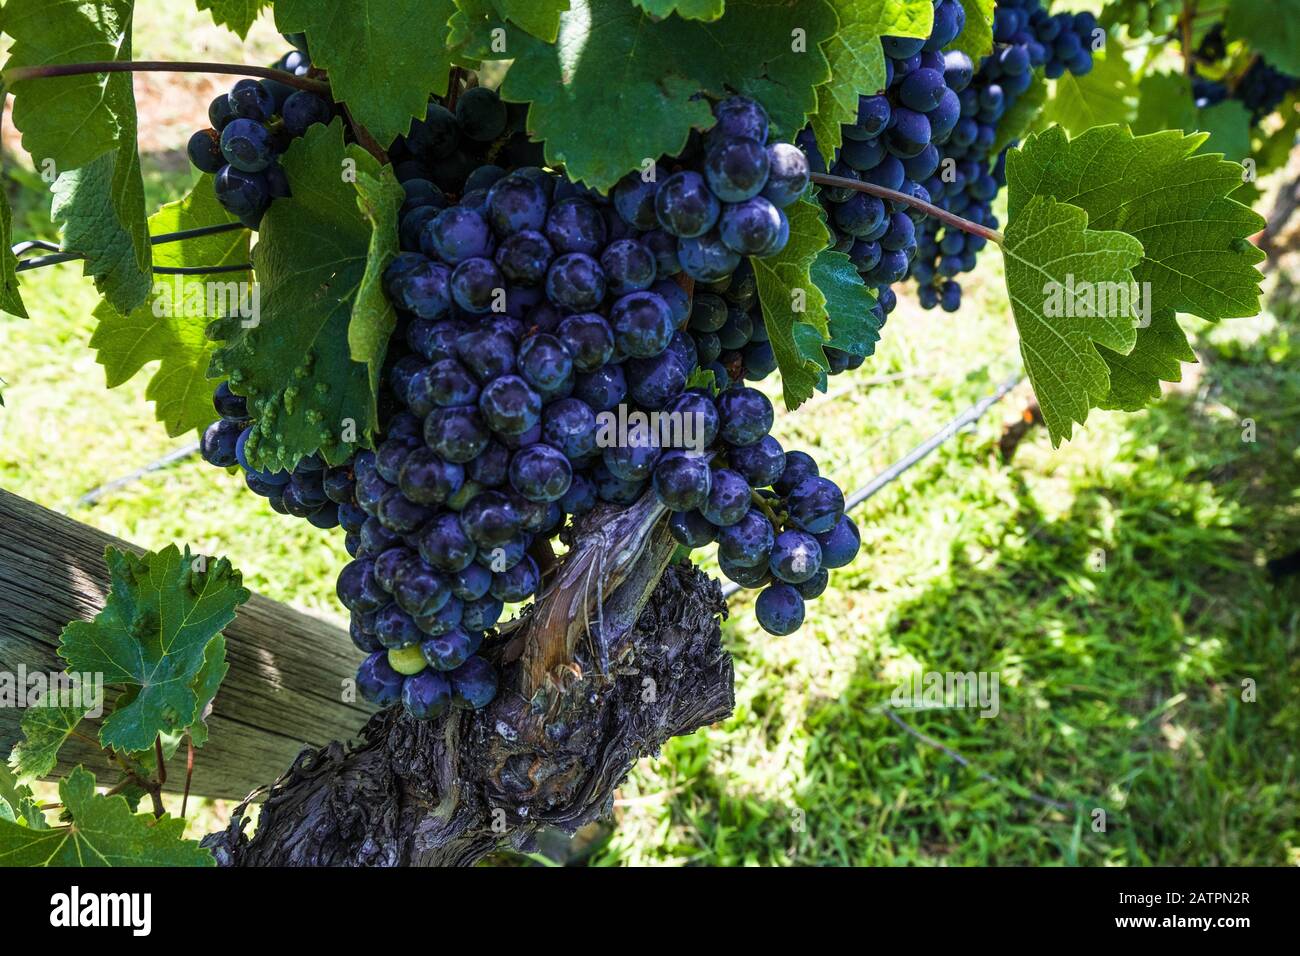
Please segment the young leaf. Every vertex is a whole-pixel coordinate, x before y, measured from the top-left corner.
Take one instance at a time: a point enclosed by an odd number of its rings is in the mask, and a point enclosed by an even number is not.
[[[730,88],[761,101],[778,130],[799,130],[816,106],[815,87],[831,78],[829,65],[819,46],[836,31],[836,15],[827,0],[790,4],[776,0],[731,0],[723,17],[710,23],[673,16],[657,21],[626,0],[592,0],[561,15],[557,44],[547,44],[517,28],[507,27],[506,49],[514,61],[500,89],[505,100],[530,103],[529,128],[534,137],[545,141],[548,162],[564,166],[571,177],[597,189],[606,190],[646,158],[680,152],[692,126],[703,130],[714,123],[708,101],[698,97],[700,90],[721,97]],[[490,30],[500,25],[488,16],[468,16],[456,33],[465,37],[464,56],[499,60],[503,53],[493,50]],[[601,136],[591,136],[593,120],[601,123]]]
[[[882,35],[927,37],[933,28],[933,4],[928,0],[849,0],[836,5],[840,28],[821,45],[830,63],[831,79],[817,87],[816,112],[810,123],[823,157],[830,157],[841,144],[841,124],[856,122],[859,96],[885,89],[885,56],[880,41]]]
[[[997,0],[962,0],[966,15],[966,22],[961,32],[952,44],[952,48],[966,52],[978,66],[981,57],[988,55],[993,51],[993,37],[992,32],[994,9]]]
[[[866,285],[846,254],[830,250],[823,250],[814,261],[810,272],[812,280],[825,297],[830,339],[825,345],[857,356],[868,357],[874,353],[876,344],[880,339],[880,327],[872,310],[876,303],[876,296]]]
[[[369,252],[348,331],[352,360],[369,365],[371,391],[378,393],[379,377],[391,333],[396,323],[396,311],[383,289],[383,274],[388,265],[398,253],[398,212],[405,197],[403,187],[396,179],[391,167],[385,166],[376,177],[360,171],[356,179],[357,205],[371,227]]]
[[[117,706],[100,727],[100,743],[127,752],[149,749],[159,733],[192,726],[201,716],[200,690],[206,695],[209,683],[195,684],[206,664],[209,644],[234,617],[236,607],[248,600],[249,592],[240,585],[240,576],[226,559],[207,559],[205,571],[195,570],[188,546],[182,555],[174,545],[139,557],[110,548],[105,552],[112,583],[105,607],[92,622],[74,621],[63,630],[59,652],[72,670],[102,673],[104,682],[140,688]]]
[[[1132,276],[1146,291],[1149,326],[1138,330],[1135,348],[1124,364],[1124,388],[1103,400],[1108,406],[1130,408],[1158,395],[1160,380],[1178,381],[1178,362],[1188,360],[1191,351],[1171,314],[1184,311],[1211,321],[1258,314],[1262,276],[1256,266],[1266,256],[1247,240],[1265,226],[1263,218],[1229,196],[1242,184],[1243,168],[1214,154],[1198,152],[1207,135],[1167,131],[1136,137],[1123,127],[1096,128],[1070,141],[1059,128],[1042,133],[1008,156],[1008,207],[1011,220],[1035,197],[1044,195],[1084,208],[1094,229],[1119,229],[1139,239],[1144,253]]]
[[[14,99],[13,122],[22,133],[22,143],[39,170],[51,161],[56,172],[72,170],[119,149],[128,138],[134,146],[136,121],[132,80],[128,73],[35,78],[7,82]],[[133,0],[93,0],[53,3],[48,0],[8,0],[4,7],[4,32],[14,39],[5,70],[100,61],[125,61],[130,59]]]
[[[1113,40],[1103,50],[1094,54],[1094,70],[1082,77],[1067,73],[1054,82],[1053,92],[1039,116],[1037,128],[1042,129],[1056,123],[1072,135],[1077,135],[1095,126],[1129,122],[1133,115],[1135,86],[1132,72],[1123,55],[1120,42]]]
[[[78,766],[59,785],[60,800],[71,824],[50,829],[31,829],[6,821],[0,821],[0,866],[48,867],[163,866],[215,866],[215,859],[196,841],[184,839],[185,821],[165,816],[157,820],[149,816],[133,814],[126,800],[121,795],[109,797],[95,793],[95,775]]]
[[[209,11],[215,23],[226,27],[238,35],[242,41],[246,38],[249,30],[262,11],[271,5],[271,0],[196,0],[197,9]]]
[[[15,772],[22,780],[35,780],[49,775],[56,765],[58,752],[85,716],[86,709],[82,707],[34,706],[25,710],[20,726],[24,737],[13,748],[9,760]]]
[[[108,388],[116,387],[137,374],[148,362],[159,361],[146,390],[146,398],[155,403],[155,415],[172,436],[207,426],[215,417],[211,396],[213,385],[206,376],[214,347],[204,334],[208,322],[237,309],[243,300],[241,284],[252,280],[248,273],[160,276],[155,283],[149,300],[126,315],[104,301],[93,312],[98,324],[89,342],[104,369]],[[171,267],[220,266],[248,263],[249,232],[242,228],[155,246],[155,264]],[[236,222],[216,201],[211,176],[203,175],[185,199],[165,205],[148,220],[150,233],[156,235]]]
[[[97,290],[120,312],[130,312],[146,299],[152,286],[152,257],[145,207],[143,180],[133,132],[132,137],[122,141],[117,152],[103,155],[81,168],[62,173],[53,185],[52,219],[62,224],[62,245],[64,250],[80,252],[85,258],[83,274],[93,276]]]
[[[17,276],[17,259],[12,250],[12,213],[7,194],[4,189],[0,189],[0,310],[24,318],[29,318],[21,297]],[[0,86],[0,102],[3,102],[3,88]]]
[[[1069,292],[1079,280],[1094,287],[1106,282],[1131,288],[1133,267],[1142,259],[1142,244],[1126,232],[1089,230],[1088,215],[1080,208],[1058,202],[1049,195],[1033,195],[1010,220],[1003,247],[1007,288],[1021,342],[1022,357],[1054,446],[1071,436],[1074,423],[1084,424],[1090,408],[1106,400],[1110,387],[1109,369],[1097,346],[1126,355],[1134,347],[1136,335],[1132,319],[1128,315],[1093,316],[1081,294]],[[1054,300],[1065,308],[1052,308]]]
[[[1263,56],[1273,67],[1291,76],[1300,75],[1300,0],[1230,0],[1225,20],[1228,36],[1245,40],[1250,48]]]
[[[356,144],[344,146],[342,121],[338,118],[329,126],[316,125],[291,145],[281,162],[293,186],[293,196],[277,200],[265,215],[252,259],[261,291],[261,321],[247,326],[236,321],[219,322],[211,333],[226,341],[215,351],[210,377],[228,377],[234,391],[249,398],[260,428],[249,440],[246,450],[255,468],[290,469],[303,457],[319,451],[332,465],[345,461],[358,446],[345,440],[353,427],[356,442],[368,443],[377,423],[376,400],[366,364],[354,361],[348,348],[349,324],[370,256],[371,226],[358,207],[356,188],[344,176],[379,175],[379,163]]]
[[[802,199],[786,209],[790,223],[790,238],[782,252],[770,257],[752,259],[764,320],[781,373],[784,397],[787,407],[792,410],[812,396],[827,365],[821,345],[830,336],[825,296],[814,281],[811,272],[817,258],[826,248],[829,238],[820,206]]]
[[[450,61],[448,49],[448,22],[455,10],[454,0],[352,0],[343,4],[326,4],[316,0],[276,0],[275,11],[276,28],[286,33],[306,32],[313,65],[328,71],[334,97],[348,106],[356,120],[366,127],[383,147],[408,131],[413,118],[424,117],[430,93],[446,94]]]

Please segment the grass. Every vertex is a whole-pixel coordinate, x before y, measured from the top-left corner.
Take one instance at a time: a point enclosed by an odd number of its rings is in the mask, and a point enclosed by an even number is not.
[[[761,634],[745,594],[735,599],[723,636],[736,661],[736,715],[670,746],[636,768],[615,805],[617,824],[589,858],[594,865],[897,864],[942,865],[1300,865],[1300,829],[1295,742],[1300,736],[1297,582],[1271,584],[1262,562],[1300,542],[1300,376],[1293,311],[1272,313],[1199,332],[1197,379],[1137,416],[1096,412],[1071,443],[1053,451],[1041,429],[1030,434],[1010,466],[996,455],[1003,420],[1024,406],[1023,390],[864,505],[856,515],[865,547],[855,564],[836,573],[801,631],[782,639]],[[30,322],[0,318],[0,369],[6,405],[0,413],[0,486],[149,548],[182,541],[232,558],[255,590],[315,613],[336,617],[332,577],[345,558],[338,537],[276,515],[229,477],[191,459],[119,490],[91,509],[77,506],[81,493],[178,447],[152,419],[142,376],[110,392],[88,346],[95,295],[73,265],[24,275]],[[905,292],[877,356],[777,426],[782,443],[810,451],[845,488],[855,488],[1019,367],[997,256],[989,255],[969,283],[966,306],[956,317],[919,312]],[[885,711],[894,687],[914,671],[995,672],[1000,682],[998,717],[957,709],[903,713],[909,727],[965,758],[969,767],[892,721]],[[38,234],[46,200],[6,154],[17,239]],[[183,195],[190,177],[173,152],[147,155],[151,202]],[[207,99],[196,85],[179,89],[166,103],[179,130],[200,124]],[[217,827],[229,808],[205,802],[191,823],[193,834]],[[180,57],[165,36],[137,38],[140,54]],[[258,62],[280,52],[263,33]],[[1244,418],[1254,421],[1255,441],[1243,441]]]

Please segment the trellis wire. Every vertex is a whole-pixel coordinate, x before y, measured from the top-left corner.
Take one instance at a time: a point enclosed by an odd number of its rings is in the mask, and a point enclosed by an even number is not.
[[[140,479],[150,473],[197,454],[200,450],[200,442],[194,442],[171,452],[159,459],[139,468],[128,474],[112,480],[91,490],[78,499],[78,505],[91,506],[107,495]]]
[[[16,257],[37,249],[47,251],[51,255],[39,256],[20,261],[16,267],[16,273],[86,258],[84,254],[72,251],[65,251],[57,245],[44,240],[28,240],[14,245],[11,251]],[[159,245],[229,231],[247,228],[240,223],[233,222],[150,236],[151,245]],[[153,271],[160,275],[202,275],[250,271],[253,267],[247,263],[218,266],[170,267],[164,266],[153,266]]]

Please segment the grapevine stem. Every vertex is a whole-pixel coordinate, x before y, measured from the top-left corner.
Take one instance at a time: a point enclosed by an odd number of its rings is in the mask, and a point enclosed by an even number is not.
[[[85,63],[18,67],[3,71],[3,79],[7,85],[31,79],[106,73],[162,72],[209,73],[256,77],[273,80],[295,88],[325,95],[331,94],[329,84],[322,81],[299,76],[283,70],[259,66],[193,61],[99,61]]]
[[[1005,245],[1005,238],[1002,233],[958,216],[933,204],[901,192],[872,184],[834,175],[821,173],[812,173],[811,180],[817,184],[851,189],[915,208],[937,219],[945,224],[969,233],[980,236],[999,245]]]

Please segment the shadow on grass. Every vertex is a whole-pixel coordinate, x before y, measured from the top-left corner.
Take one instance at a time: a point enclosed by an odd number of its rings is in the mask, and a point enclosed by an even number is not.
[[[1016,516],[997,531],[978,561],[971,561],[967,540],[956,543],[943,582],[895,613],[882,646],[865,651],[846,694],[809,716],[822,737],[838,742],[837,762],[853,765],[855,779],[835,786],[861,795],[863,806],[809,806],[809,857],[823,859],[862,828],[871,805],[889,808],[888,843],[910,845],[937,862],[1023,864],[1044,862],[1208,865],[1295,864],[1300,827],[1293,743],[1300,738],[1300,710],[1291,691],[1300,681],[1296,626],[1300,582],[1273,583],[1263,568],[1264,557],[1300,543],[1300,463],[1294,454],[1300,380],[1285,327],[1247,347],[1211,352],[1214,386],[1197,396],[1174,397],[1131,421],[1121,455],[1136,464],[1117,482],[1083,484],[1067,515],[1046,517],[1023,481],[1017,481]],[[898,683],[884,665],[903,657],[924,672],[988,671],[1000,676],[1000,714],[983,721],[971,709],[903,713],[913,728],[969,758],[971,768],[907,734],[877,710]],[[891,846],[863,847],[849,858],[862,862],[890,862]],[[1029,798],[1029,791],[1077,808],[1073,813],[1050,809]],[[1242,441],[1244,419],[1254,420],[1256,441]],[[827,772],[809,760],[806,777],[813,781]],[[1105,832],[1093,830],[1095,811],[1105,812]]]
[[[1128,419],[1113,461],[1074,480],[1071,504],[1050,514],[1020,474],[1010,475],[1011,499],[983,525],[958,535],[942,576],[892,615],[886,627],[857,656],[853,675],[837,698],[809,701],[798,721],[808,740],[785,801],[753,796],[744,783],[714,770],[732,745],[725,730],[676,740],[667,748],[674,785],[662,798],[671,802],[653,835],[642,830],[628,839],[664,841],[649,857],[684,858],[701,863],[1032,865],[1286,865],[1300,860],[1300,816],[1294,747],[1300,733],[1298,638],[1300,581],[1272,582],[1263,559],[1300,542],[1300,463],[1295,454],[1300,374],[1285,327],[1248,345],[1204,350],[1212,382]],[[930,743],[904,731],[884,710],[896,685],[912,671],[996,673],[999,681],[999,714],[982,720],[972,708],[902,712],[901,717]],[[761,690],[738,719],[765,720],[771,691]],[[597,854],[597,862],[619,862],[629,854],[615,846]],[[1241,440],[1247,417],[1256,423],[1255,442]],[[964,756],[968,767],[938,745]]]

